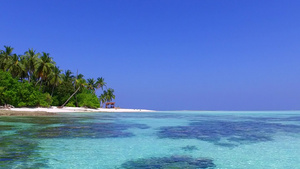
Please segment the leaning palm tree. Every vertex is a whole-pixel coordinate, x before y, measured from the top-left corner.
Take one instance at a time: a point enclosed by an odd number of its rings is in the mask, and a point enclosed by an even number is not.
[[[29,84],[34,76],[35,71],[39,63],[39,59],[40,53],[36,53],[33,49],[28,49],[28,51],[26,51],[24,57],[23,55],[24,59],[24,63],[27,63],[24,65],[26,70],[29,74],[28,80]]]
[[[83,87],[87,85],[84,79],[77,79],[76,85],[77,84],[78,84],[78,88],[77,89],[66,101],[61,107],[64,107],[73,96],[79,91],[81,87]]]
[[[9,46],[4,46],[5,50],[4,51],[2,50],[0,54],[0,69],[3,69],[1,70],[6,71],[7,69],[7,63],[8,65],[12,58],[12,52],[14,48],[13,48]]]

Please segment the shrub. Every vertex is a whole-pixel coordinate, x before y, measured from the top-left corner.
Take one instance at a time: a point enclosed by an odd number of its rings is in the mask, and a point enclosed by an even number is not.
[[[6,72],[0,71],[0,86],[2,86],[0,92],[0,104],[10,104],[16,107],[32,107],[39,106],[48,107],[52,104],[52,100],[51,96],[47,93],[43,93],[38,90],[34,85],[27,82],[20,82],[16,79],[12,77],[10,73]]]
[[[92,92],[88,90],[83,90],[82,93],[78,94],[77,97],[78,101],[78,105],[81,107],[95,108],[99,108],[100,106],[100,104],[96,95]]]

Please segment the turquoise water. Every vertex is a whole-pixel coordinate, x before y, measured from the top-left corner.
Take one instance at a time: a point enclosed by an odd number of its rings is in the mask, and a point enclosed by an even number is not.
[[[223,169],[260,169],[264,168],[281,169],[287,168],[292,169],[300,168],[300,111],[256,112],[198,112],[182,111],[177,112],[129,113],[83,113],[63,114],[56,117],[0,117],[0,168],[101,168],[106,169],[149,168],[183,168],[192,169],[196,168]]]

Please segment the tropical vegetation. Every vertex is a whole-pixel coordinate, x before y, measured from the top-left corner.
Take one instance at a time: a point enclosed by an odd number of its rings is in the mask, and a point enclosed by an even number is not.
[[[16,107],[31,107],[40,106],[44,107],[55,106],[86,107],[93,108],[97,108],[114,99],[115,99],[114,90],[110,88],[107,89],[107,84],[102,77],[85,79],[83,74],[75,74],[70,70],[61,70],[53,59],[50,54],[45,52],[39,53],[32,49],[30,49],[22,55],[13,54],[13,48],[9,46],[4,46],[4,50],[0,50],[0,105],[10,104]],[[96,90],[101,89],[102,93],[98,98],[96,95]]]

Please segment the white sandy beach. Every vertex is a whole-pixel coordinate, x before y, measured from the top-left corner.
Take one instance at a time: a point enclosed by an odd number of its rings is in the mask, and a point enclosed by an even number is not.
[[[79,107],[68,107],[58,108],[54,106],[50,107],[52,108],[40,108],[42,107],[34,108],[12,108],[8,110],[15,111],[19,111],[26,112],[24,111],[35,112],[50,112],[54,113],[67,112],[154,112],[153,110],[139,109],[133,109],[115,108],[102,108],[94,109]]]

